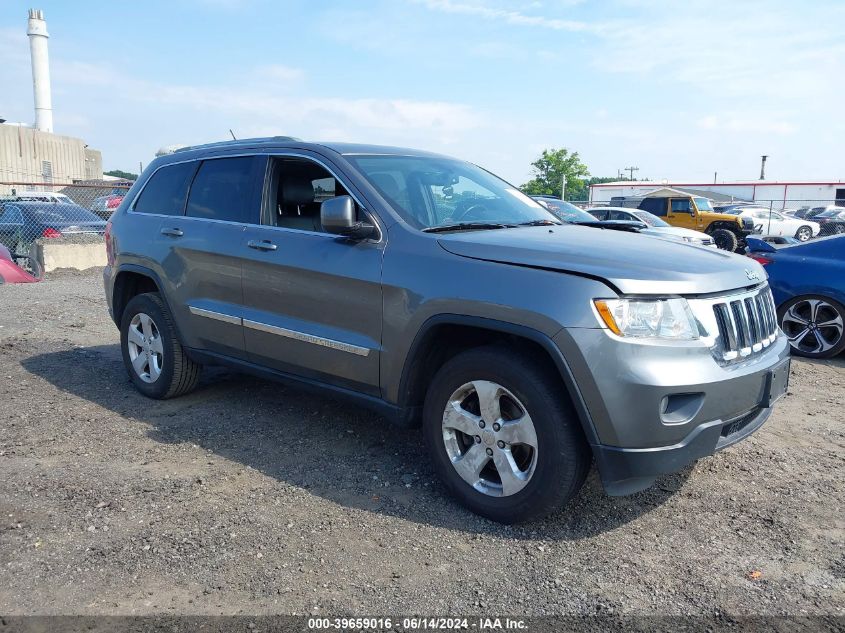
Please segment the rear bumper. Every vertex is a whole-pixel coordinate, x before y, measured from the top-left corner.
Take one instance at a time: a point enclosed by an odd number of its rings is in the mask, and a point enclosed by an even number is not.
[[[624,448],[598,445],[592,447],[606,493],[615,496],[632,494],[650,487],[659,476],[677,472],[700,458],[708,456],[749,436],[761,427],[771,414],[773,408],[758,408],[731,420],[717,420],[697,426],[683,441],[671,446],[648,448]]]

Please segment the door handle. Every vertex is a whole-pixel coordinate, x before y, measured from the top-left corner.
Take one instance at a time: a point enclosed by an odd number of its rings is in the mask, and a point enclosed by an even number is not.
[[[277,250],[277,246],[271,242],[267,240],[258,241],[256,240],[251,240],[247,242],[247,246],[254,249],[258,250],[267,251],[273,251]]]
[[[183,231],[177,228],[162,228],[160,232],[163,235],[174,237],[180,237],[184,235]]]

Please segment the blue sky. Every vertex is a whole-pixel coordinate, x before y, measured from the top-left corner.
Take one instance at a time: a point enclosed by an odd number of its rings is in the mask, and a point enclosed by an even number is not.
[[[0,10],[0,116],[31,124],[33,112],[26,20],[29,5],[44,9],[49,29],[55,132],[81,137],[103,152],[104,167],[136,171],[139,162],[148,163],[159,146],[223,140],[231,127],[238,136],[289,134],[311,140],[361,141],[429,149],[472,160],[519,184],[527,179],[532,159],[545,147],[565,147],[578,151],[594,176],[615,176],[619,167],[640,166],[639,176],[688,180],[754,179],[759,172],[759,154],[769,154],[768,175],[771,179],[845,178],[845,3],[835,0],[741,2],[632,0],[535,2],[515,0],[367,0],[349,1],[177,0],[136,3],[2,0]]]

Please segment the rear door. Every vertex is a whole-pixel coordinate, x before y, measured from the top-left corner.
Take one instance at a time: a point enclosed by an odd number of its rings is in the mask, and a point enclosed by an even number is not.
[[[365,213],[361,194],[341,178],[339,169],[320,157],[303,154],[272,156],[268,165],[262,225],[247,227],[244,243],[244,338],[249,361],[301,377],[379,396],[379,368],[382,320],[381,266],[385,243],[384,238],[356,241],[323,232],[319,219],[320,202],[334,196],[352,194],[362,219]]]
[[[241,320],[243,305],[242,272],[244,257],[243,240],[247,222],[258,222],[261,193],[261,175],[266,158],[250,155],[207,159],[200,162],[189,191],[184,216],[167,219],[161,224],[160,235],[171,244],[164,265],[166,278],[177,281],[173,290],[176,301],[172,307],[180,323],[185,324],[181,329],[183,339],[190,347],[237,359],[246,358]]]

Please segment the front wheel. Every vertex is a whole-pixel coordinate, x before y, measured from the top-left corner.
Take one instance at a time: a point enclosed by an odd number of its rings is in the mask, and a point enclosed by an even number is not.
[[[812,238],[812,229],[808,226],[801,226],[797,231],[795,235],[796,239],[802,242],[805,242]]]
[[[557,375],[528,358],[503,347],[493,346],[466,351],[450,360],[438,371],[427,392],[424,409],[424,435],[437,473],[449,491],[462,503],[476,513],[498,522],[512,523],[551,513],[566,504],[582,486],[591,462],[590,452],[573,409]]]
[[[791,298],[777,310],[781,328],[789,339],[792,351],[796,355],[812,358],[826,358],[834,356],[845,350],[845,306],[830,298],[816,295]]]
[[[711,236],[718,248],[730,252],[735,252],[739,246],[739,241],[735,233],[728,229],[720,228],[712,231]]]
[[[201,366],[190,359],[178,339],[169,309],[158,293],[145,293],[132,298],[124,310],[121,321],[121,346],[124,363],[131,380],[139,391],[150,398],[165,399],[182,395],[192,391],[198,384]]]

